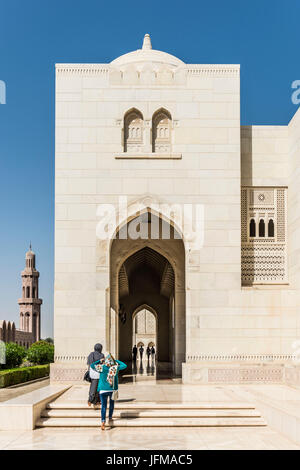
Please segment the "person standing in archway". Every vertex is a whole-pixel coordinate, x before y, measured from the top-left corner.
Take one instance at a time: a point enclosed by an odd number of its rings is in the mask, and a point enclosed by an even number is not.
[[[136,363],[137,355],[138,350],[137,349],[136,345],[134,345],[132,352],[133,362]]]
[[[155,350],[154,346],[152,346],[151,351],[152,360],[154,363],[155,357]]]
[[[140,357],[141,362],[142,362],[144,349],[142,344],[139,349]]]
[[[148,344],[146,351],[148,362],[150,361],[151,349],[149,345]]]

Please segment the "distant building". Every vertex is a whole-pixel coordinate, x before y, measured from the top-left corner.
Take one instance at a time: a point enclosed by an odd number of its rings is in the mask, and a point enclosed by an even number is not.
[[[18,301],[20,312],[20,328],[16,329],[15,323],[10,321],[0,320],[0,340],[7,342],[14,342],[27,348],[33,343],[40,340],[40,313],[42,301],[38,296],[39,290],[39,273],[35,267],[35,254],[32,250],[30,245],[30,250],[26,253],[25,260],[26,261],[25,268],[21,273],[22,279],[22,296]]]

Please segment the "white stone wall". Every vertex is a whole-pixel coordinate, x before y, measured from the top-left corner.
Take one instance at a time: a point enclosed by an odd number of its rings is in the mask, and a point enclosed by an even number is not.
[[[186,338],[187,360],[201,355],[290,353],[298,332],[296,307],[299,299],[299,273],[298,275],[300,211],[298,200],[297,159],[300,133],[299,113],[289,127],[259,126],[240,127],[240,82],[238,66],[180,65],[172,74],[168,72],[153,78],[150,86],[146,75],[138,78],[135,70],[125,71],[122,77],[116,65],[103,64],[91,65],[62,65],[57,65],[56,78],[56,186],[55,239],[55,337],[56,355],[59,361],[87,355],[95,343],[101,341],[106,348],[109,275],[108,250],[104,255],[96,241],[96,210],[99,203],[112,203],[117,205],[119,195],[127,195],[130,202],[147,195],[163,202],[201,204],[205,207],[204,244],[198,252],[186,253]],[[290,253],[289,268],[293,286],[241,287],[241,233],[240,192],[241,186],[289,186],[289,221],[293,227],[289,233]],[[175,159],[130,158],[130,153],[123,155],[122,138],[123,115],[132,107],[139,109],[150,126],[153,113],[163,106],[172,116],[172,154],[182,157]],[[150,131],[145,130],[145,139],[150,138]],[[129,157],[119,159],[115,156]]]
[[[299,191],[300,185],[300,175],[299,171],[300,165],[300,114],[299,109],[289,124],[288,128],[289,136],[289,216],[289,260],[290,282],[293,289],[300,290],[300,195]]]
[[[288,126],[241,126],[241,159],[242,163],[241,182],[241,186],[288,186],[289,170],[289,135]]]
[[[200,331],[197,327],[201,310],[212,312],[225,308],[228,303],[228,288],[240,289],[240,151],[239,92],[239,66],[187,66],[183,71],[184,83],[179,86],[159,83],[154,89],[143,85],[138,88],[129,84],[111,85],[107,66],[98,65],[95,72],[89,67],[73,68],[58,65],[56,92],[56,186],[55,323],[56,351],[59,356],[75,354],[77,349],[88,352],[92,343],[103,338],[105,330],[105,290],[108,286],[108,271],[96,273],[96,241],[95,236],[96,204],[116,202],[120,193],[134,200],[145,194],[153,195],[167,202],[205,204],[205,231],[204,246],[197,257],[187,262],[187,341],[189,350],[199,350]],[[161,107],[167,108],[176,124],[173,133],[172,153],[182,154],[182,160],[116,160],[115,155],[122,153],[120,121],[130,107],[135,107],[142,112],[145,120],[151,120],[153,113]]]

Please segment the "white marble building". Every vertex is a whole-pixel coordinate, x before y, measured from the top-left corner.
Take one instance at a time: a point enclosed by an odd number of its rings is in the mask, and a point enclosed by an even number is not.
[[[172,55],[152,49],[150,37],[146,35],[141,49],[124,55],[107,64],[56,64],[55,312],[55,334],[56,361],[51,370],[52,380],[73,380],[80,378],[86,357],[95,343],[101,341],[106,349],[128,362],[132,345],[132,315],[145,307],[154,312],[157,320],[157,360],[171,364],[175,375],[183,375],[183,382],[279,382],[296,380],[299,330],[300,264],[300,112],[285,126],[240,126],[240,65],[186,64]],[[160,220],[162,225],[158,236],[135,239],[122,237],[131,221],[143,214],[142,228],[150,230]],[[110,234],[106,239],[98,233],[104,204],[114,205],[117,217],[107,217]],[[201,237],[194,213],[183,220],[179,213],[184,204],[202,209]],[[171,226],[171,239],[164,238],[161,232]],[[120,304],[127,314],[121,322]]]

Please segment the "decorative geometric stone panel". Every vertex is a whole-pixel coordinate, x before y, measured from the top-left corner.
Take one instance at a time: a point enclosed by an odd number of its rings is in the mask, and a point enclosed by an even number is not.
[[[242,279],[244,284],[258,282],[262,283],[267,282],[277,282],[281,281],[284,282],[286,278],[285,261],[285,245],[274,245],[270,246],[266,245],[256,245],[254,244],[250,246],[242,246]]]
[[[154,314],[145,309],[144,309],[138,313],[135,320],[136,322],[136,333],[139,334],[155,334],[156,330],[156,320]]]
[[[216,362],[232,362],[236,363],[245,362],[249,362],[259,364],[274,362],[279,362],[281,363],[298,361],[298,356],[294,354],[192,354],[194,355],[187,354],[187,362],[209,362],[207,361]]]
[[[287,235],[287,188],[243,187],[241,193],[241,237],[242,285],[287,283]]]
[[[250,190],[250,201],[249,201],[251,206],[256,206],[260,207],[262,204],[267,205],[274,205],[274,189],[270,190],[263,189],[257,188],[259,189]]]
[[[247,193],[248,193],[247,189],[242,189],[241,192],[241,232],[242,242],[247,242],[247,219],[248,221],[247,214]]]
[[[218,369],[216,368],[212,369],[208,369],[208,382],[227,383],[236,383],[259,382],[268,382],[272,383],[277,382],[283,382],[283,369],[280,365],[279,367],[265,368],[260,367],[247,369],[245,368],[236,368],[228,369],[230,368]]]
[[[77,368],[62,368],[52,367],[51,369],[50,376],[51,382],[83,382],[83,378],[85,373],[87,369],[87,367]]]
[[[277,192],[277,240],[281,242],[285,242],[286,236],[286,196],[285,192],[287,192],[283,189],[278,189]]]

